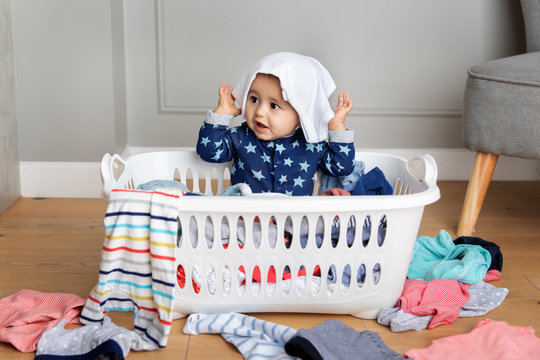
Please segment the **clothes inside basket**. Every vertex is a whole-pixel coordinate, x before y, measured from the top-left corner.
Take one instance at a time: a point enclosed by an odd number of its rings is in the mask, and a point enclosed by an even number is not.
[[[205,270],[207,276],[206,281],[209,293],[214,294],[216,289],[216,270],[210,267],[204,269],[194,266],[192,270],[192,282],[193,290],[198,293],[204,280],[201,274]],[[223,269],[222,275],[224,292],[230,292],[232,275],[236,276],[237,282],[240,286],[240,292],[245,291],[246,273],[244,267],[239,267],[234,275],[229,268]],[[209,248],[213,247],[214,235],[214,225],[207,217],[204,226],[204,239]],[[220,227],[220,238],[223,248],[228,248],[230,241],[230,230],[228,222],[224,218]],[[261,242],[262,233],[261,222],[256,218],[252,225],[252,240],[254,245],[257,249]],[[347,245],[350,247],[353,243],[356,231],[356,219],[352,216],[347,223],[346,236]],[[243,247],[246,240],[246,228],[244,220],[240,219],[237,224],[236,235],[238,246]],[[367,216],[364,220],[362,228],[362,244],[366,247],[370,237],[372,224],[371,217]],[[189,227],[189,238],[193,247],[197,246],[199,240],[197,222],[192,216]],[[340,218],[336,217],[332,222],[331,237],[332,247],[337,246],[340,234]],[[293,240],[293,224],[288,220],[285,224],[282,239],[288,249]],[[268,226],[267,236],[270,246],[275,247],[278,237],[277,225],[271,222]],[[331,265],[327,274],[328,290],[333,291],[336,285],[338,276],[335,266]],[[321,271],[317,265],[313,271],[311,288],[314,293],[318,292],[321,284]],[[257,265],[253,270],[252,281],[253,290],[256,294],[260,291],[261,277],[260,269]],[[291,269],[286,265],[282,275],[282,283],[283,291],[289,292],[291,282]],[[306,270],[303,266],[298,270],[297,279],[297,290],[303,294],[305,286]],[[308,241],[308,223],[301,222],[299,235],[301,247],[305,248]],[[384,215],[379,224],[377,232],[378,244],[381,245],[386,235],[386,218]],[[267,274],[268,292],[274,292],[276,283],[276,275],[275,270],[272,266]],[[324,234],[324,227],[322,222],[318,222],[316,226],[315,242],[317,247],[321,246]],[[343,268],[342,285],[346,288],[350,287],[351,280],[351,267],[347,265]],[[356,282],[360,288],[366,280],[366,268],[362,265],[356,273]],[[179,287],[184,288],[186,276],[184,267],[179,267],[177,274]],[[377,283],[380,277],[380,264],[375,264],[373,271],[373,282]],[[185,240],[180,226],[178,244]]]

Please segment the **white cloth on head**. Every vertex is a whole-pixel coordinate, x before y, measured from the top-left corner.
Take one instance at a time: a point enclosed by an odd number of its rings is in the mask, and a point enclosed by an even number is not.
[[[304,135],[308,143],[314,143],[326,140],[328,133],[328,122],[335,116],[328,99],[336,87],[332,77],[324,66],[317,60],[311,57],[289,52],[281,52],[269,55],[259,60],[243,77],[233,90],[233,95],[240,106],[244,115],[247,96],[252,82],[258,73],[275,75],[280,81],[283,98],[291,104],[298,114]]]

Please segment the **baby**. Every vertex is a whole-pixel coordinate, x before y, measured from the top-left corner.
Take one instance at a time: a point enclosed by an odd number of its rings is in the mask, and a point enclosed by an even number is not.
[[[247,73],[233,90],[229,84],[222,84],[219,89],[219,99],[217,108],[208,112],[206,120],[200,130],[196,150],[202,159],[211,162],[224,162],[235,160],[231,169],[231,184],[247,183],[254,193],[277,192],[289,195],[312,195],[317,169],[331,176],[344,176],[353,172],[354,148],[354,133],[345,126],[346,117],[353,105],[348,93],[339,93],[337,106],[332,110],[328,98],[335,88],[334,82],[327,70],[314,58],[293,53],[275,53],[262,58]],[[246,121],[239,126],[228,128],[230,121],[241,113]],[[235,107],[235,99],[241,107]]]

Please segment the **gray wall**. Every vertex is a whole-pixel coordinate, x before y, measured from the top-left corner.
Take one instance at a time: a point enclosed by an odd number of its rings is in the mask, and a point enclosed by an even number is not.
[[[20,196],[17,142],[17,128],[15,102],[14,69],[11,15],[11,8],[9,0],[0,0],[0,214]]]
[[[123,76],[123,42],[121,1],[98,0],[94,1],[74,0],[18,0],[13,2],[16,63],[17,102],[20,137],[20,156],[22,161],[99,161],[104,152],[114,152],[123,149],[127,141]]]
[[[250,64],[262,56],[275,51],[296,51],[318,58],[331,72],[339,88],[351,92],[355,105],[347,124],[356,130],[356,145],[360,148],[460,148],[460,115],[466,69],[480,62],[525,51],[519,1],[513,0],[272,0],[186,1],[150,0],[18,0],[13,2],[20,154],[23,161],[99,161],[104,152],[121,152],[124,147],[191,147],[206,110],[215,106],[219,84],[224,81],[234,84]]]

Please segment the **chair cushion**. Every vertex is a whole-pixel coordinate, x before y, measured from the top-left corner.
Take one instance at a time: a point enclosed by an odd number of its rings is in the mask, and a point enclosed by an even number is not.
[[[465,92],[462,133],[462,139],[465,146],[471,150],[503,155],[527,158],[540,159],[540,52],[534,52],[491,61],[469,69]]]

